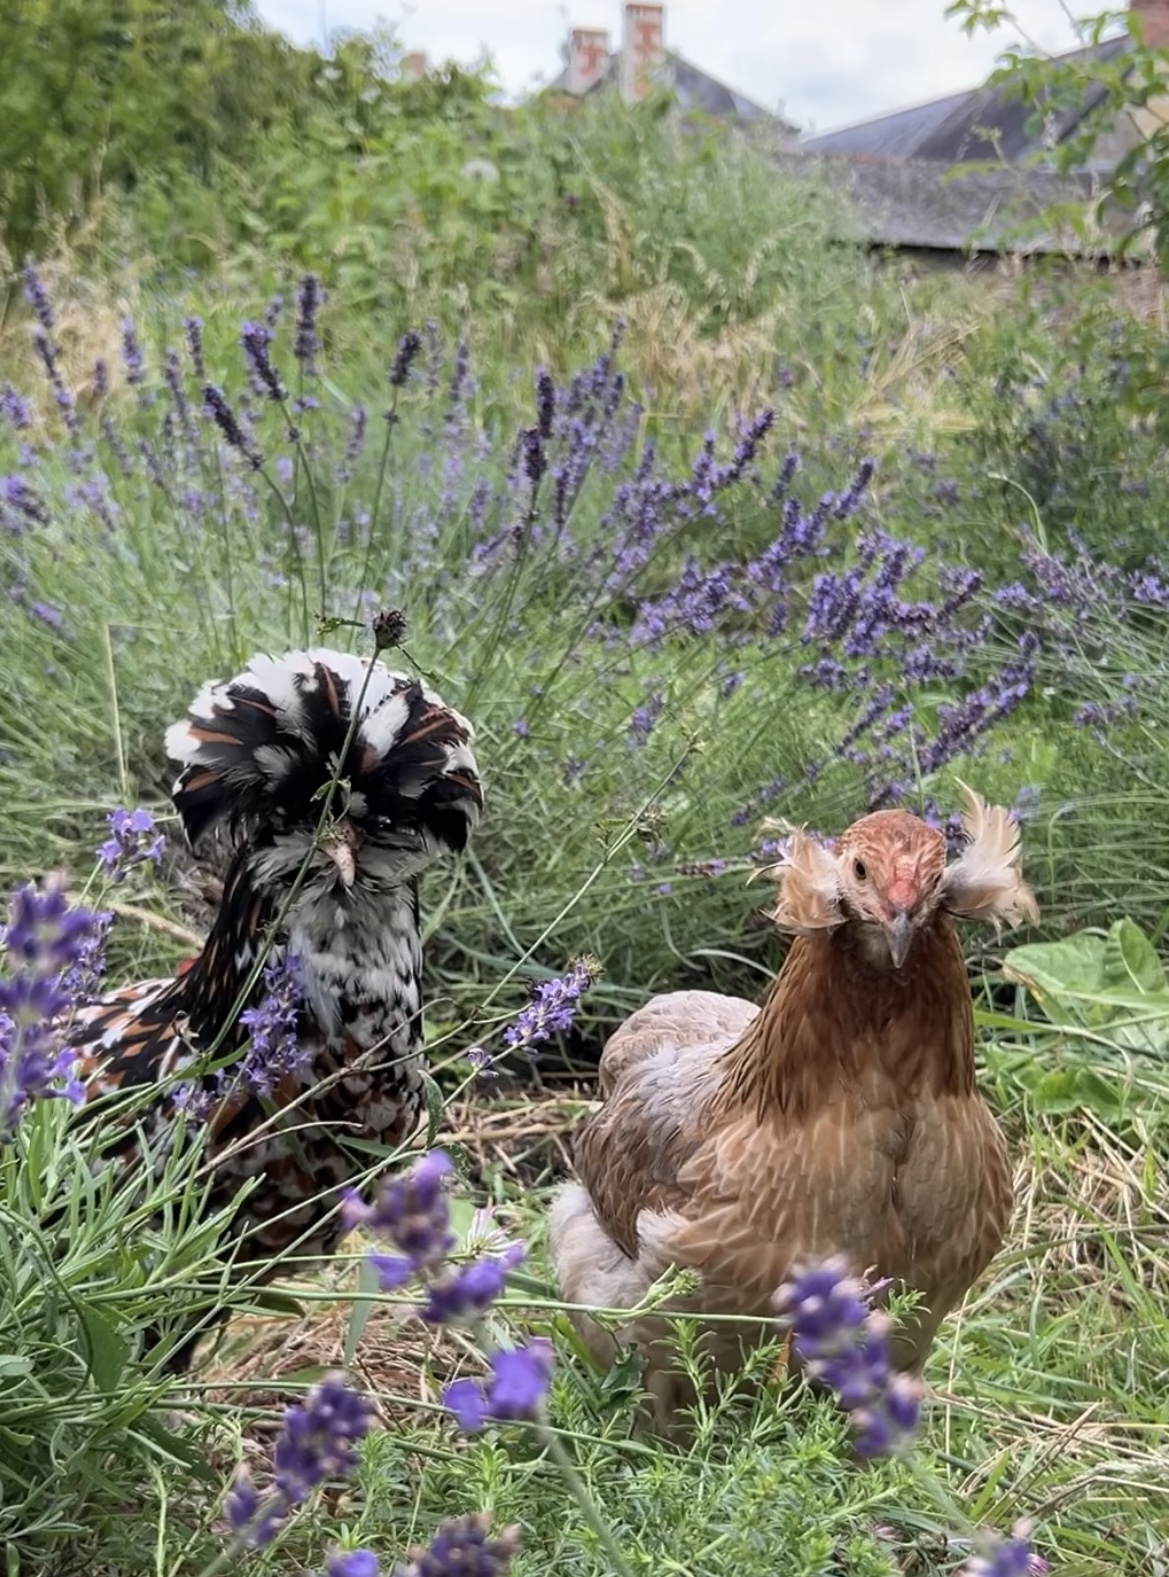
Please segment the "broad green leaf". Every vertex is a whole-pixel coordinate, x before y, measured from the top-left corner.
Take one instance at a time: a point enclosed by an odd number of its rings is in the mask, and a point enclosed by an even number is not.
[[[1049,1006],[1072,1010],[1086,1022],[1086,1014],[1077,1004],[1098,992],[1103,987],[1105,938],[1089,932],[1079,932],[1055,942],[1029,944],[1012,949],[1003,959],[1003,972],[1008,978],[1024,984],[1048,1011]]]
[[[1166,993],[1166,979],[1164,970],[1152,944],[1131,919],[1122,918],[1111,927],[1105,946],[1103,960],[1103,984],[1105,988],[1128,990],[1134,988],[1145,994]]]
[[[1032,944],[1014,949],[1004,958],[1004,973],[1029,989],[1053,1023],[1088,1030],[1122,1049],[1169,1057],[1169,983],[1153,944],[1128,917],[1114,922],[1106,936],[1084,931],[1053,943]],[[1096,1099],[1091,1101],[1094,1110],[1103,1110]]]

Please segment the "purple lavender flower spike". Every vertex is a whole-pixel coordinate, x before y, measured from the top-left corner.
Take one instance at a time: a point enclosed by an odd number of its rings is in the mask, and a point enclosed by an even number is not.
[[[241,340],[253,385],[257,393],[265,396],[278,404],[287,397],[287,392],[279,375],[271,360],[270,348],[274,335],[268,323],[244,322],[241,332]]]
[[[127,381],[133,386],[141,385],[145,380],[144,354],[133,321],[130,317],[124,317],[121,322],[122,356],[127,375]]]
[[[203,390],[206,410],[230,446],[239,450],[247,458],[254,469],[259,469],[263,461],[247,438],[224,393],[218,386],[206,383]]]
[[[454,1171],[449,1158],[441,1149],[427,1153],[409,1172],[385,1182],[372,1206],[367,1206],[352,1195],[345,1201],[343,1218],[350,1227],[359,1225],[389,1242],[417,1273],[439,1264],[445,1259],[456,1240],[450,1230],[448,1201],[443,1182]]]
[[[274,1449],[275,1489],[262,1501],[242,1469],[225,1501],[224,1512],[229,1527],[241,1545],[256,1548],[270,1543],[291,1511],[323,1483],[348,1476],[356,1464],[356,1447],[371,1426],[371,1404],[348,1387],[343,1375],[329,1375],[308,1393],[303,1403],[287,1407],[283,1427]]]
[[[475,1432],[487,1421],[531,1421],[539,1417],[550,1383],[554,1356],[552,1344],[544,1338],[534,1338],[527,1346],[495,1352],[490,1361],[491,1372],[486,1382],[466,1377],[452,1382],[444,1390],[444,1402],[465,1432]]]
[[[43,331],[50,335],[55,327],[55,316],[48,292],[35,267],[30,263],[23,272],[24,295]]]
[[[131,810],[120,807],[110,813],[108,819],[112,834],[97,850],[100,867],[114,882],[122,881],[131,867],[146,862],[160,864],[165,844],[165,835],[157,833],[153,815],[142,806]]]
[[[7,380],[0,391],[0,414],[14,431],[25,431],[31,423],[31,405]]]
[[[961,1568],[961,1577],[1041,1577],[1050,1569],[1047,1560],[1031,1551],[1028,1539],[1030,1529],[1027,1523],[1021,1522],[1013,1529],[1011,1538],[996,1540],[990,1543],[982,1554],[975,1556]]]
[[[467,1433],[474,1433],[482,1428],[488,1417],[488,1405],[485,1389],[480,1381],[467,1377],[448,1383],[443,1392],[444,1405],[453,1414],[460,1429]]]
[[[304,984],[302,963],[293,953],[271,958],[262,976],[264,993],[259,1005],[243,1010],[239,1022],[249,1032],[250,1044],[244,1059],[231,1073],[231,1078],[240,1080],[247,1088],[262,1096],[270,1095],[282,1078],[301,1070],[312,1054],[298,1034]]]
[[[520,436],[519,447],[525,473],[534,491],[540,482],[547,469],[548,462],[543,438],[538,427],[531,427],[523,431]]]
[[[646,743],[663,709],[664,702],[660,694],[652,695],[646,704],[635,709],[631,715],[629,727],[630,742],[640,747]]]
[[[306,374],[311,375],[316,371],[316,357],[320,348],[317,320],[323,297],[321,282],[318,276],[310,272],[303,277],[297,295],[297,323],[294,353],[296,359]]]
[[[892,1370],[889,1339],[893,1321],[882,1311],[871,1309],[868,1298],[876,1288],[867,1288],[849,1274],[845,1261],[833,1258],[805,1270],[778,1290],[773,1303],[790,1328],[794,1355],[803,1363],[810,1377],[828,1386],[836,1395],[843,1409],[851,1414],[857,1430],[854,1447],[860,1456],[886,1455],[895,1449],[917,1429],[920,1391],[917,1382]]]
[[[329,1560],[326,1570],[326,1577],[379,1577],[380,1567],[378,1559],[372,1550],[358,1549],[352,1551],[336,1554]]]
[[[546,441],[552,437],[555,406],[555,388],[551,375],[542,367],[537,373],[536,384],[537,432],[540,440]]]
[[[203,337],[203,320],[195,316],[184,319],[184,326],[195,375],[202,383],[206,378]]]
[[[582,958],[574,962],[564,976],[537,984],[531,1004],[518,1015],[514,1024],[508,1027],[504,1034],[505,1043],[511,1047],[530,1048],[554,1034],[566,1032],[572,1026],[581,996],[596,979],[600,970],[594,959]]]
[[[415,1551],[410,1564],[395,1567],[394,1577],[503,1577],[520,1546],[518,1527],[507,1527],[495,1538],[490,1537],[491,1518],[489,1513],[449,1520],[441,1525],[427,1549]],[[329,1573],[329,1577],[376,1577],[376,1571],[357,1570],[342,1574]]]
[[[390,386],[396,389],[402,387],[406,383],[411,367],[421,348],[421,338],[415,330],[409,330],[401,338],[392,364],[389,378]]]
[[[373,1416],[369,1402],[348,1388],[343,1375],[330,1375],[310,1391],[304,1402],[287,1408],[283,1429],[274,1449],[275,1484],[289,1504],[298,1504],[324,1481],[346,1477],[356,1464],[356,1445],[368,1431]]]
[[[421,1318],[431,1325],[448,1325],[481,1316],[503,1292],[509,1272],[527,1256],[523,1244],[512,1243],[498,1256],[486,1256],[458,1268],[448,1268],[447,1272],[427,1285],[427,1301],[420,1312]]]
[[[86,909],[70,908],[64,894],[55,888],[40,893],[29,884],[11,896],[8,921],[0,938],[4,949],[0,959],[0,1142],[10,1142],[27,1107],[33,1100],[62,1097],[79,1104],[85,1091],[74,1076],[74,1054],[63,1042],[59,1023],[78,1001],[76,990],[84,982],[86,970],[96,965],[95,953],[104,931],[103,918]]]

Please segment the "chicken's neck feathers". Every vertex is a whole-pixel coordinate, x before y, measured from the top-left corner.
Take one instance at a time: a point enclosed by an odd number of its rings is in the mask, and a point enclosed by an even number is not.
[[[956,931],[948,917],[941,913],[916,942],[901,970],[871,963],[849,928],[797,938],[760,1012],[724,1055],[718,1100],[727,1111],[752,1109],[761,1120],[771,1111],[804,1118],[855,1090],[865,1075],[878,1070],[893,1086],[909,1093],[968,1095],[974,1090],[974,1025],[969,983]]]
[[[389,1058],[411,1057],[421,1049],[421,949],[417,881],[412,879],[392,888],[368,892],[359,886],[341,895],[318,880],[306,883],[286,917],[272,951],[290,952],[299,960],[308,1014],[328,1047],[360,1052],[384,1046]],[[220,906],[202,953],[174,986],[196,1041],[207,1043],[216,1038],[254,971],[269,927],[281,912],[281,892],[256,879],[253,852],[241,847],[228,871]],[[255,981],[247,1006],[258,1004],[265,990],[262,976]]]

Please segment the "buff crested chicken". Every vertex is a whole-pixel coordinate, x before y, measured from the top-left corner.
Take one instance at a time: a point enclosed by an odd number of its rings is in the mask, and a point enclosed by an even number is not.
[[[87,1104],[128,1085],[154,1087],[143,1132],[163,1154],[181,1110],[200,1113],[208,1126],[212,1211],[231,1205],[246,1182],[255,1185],[235,1213],[229,1236],[249,1259],[275,1267],[286,1252],[309,1257],[328,1252],[340,1237],[339,1190],[370,1165],[369,1144],[392,1146],[410,1137],[423,1107],[419,875],[435,857],[464,849],[484,802],[469,722],[420,681],[372,661],[323,648],[253,658],[235,678],[207,683],[166,735],[167,752],[181,767],[171,795],[193,846],[218,822],[228,827],[233,849],[216,918],[203,951],[175,977],[133,983],[81,1008],[68,1028],[87,1087]],[[294,971],[279,1060],[248,1072],[245,1060],[258,1049],[267,985],[255,968],[270,934],[269,964]],[[179,1373],[189,1365],[198,1331],[170,1351],[166,1367]],[[319,831],[323,794],[335,774],[342,779],[330,825]],[[117,1124],[105,1147],[116,1157],[138,1141]],[[213,1049],[222,1072],[203,1072],[198,1063]]]
[[[700,989],[663,994],[632,1014],[607,1042],[598,1072],[602,1104],[574,1136],[576,1180],[563,1185],[553,1203],[549,1234],[561,1297],[586,1309],[634,1310],[657,1280],[674,1268],[696,1272],[699,1289],[670,1300],[672,1312],[748,1317],[707,1323],[701,1345],[715,1372],[737,1369],[747,1346],[775,1339],[773,1295],[805,1262],[842,1256],[856,1275],[874,1274],[921,1296],[892,1339],[893,1364],[904,1373],[919,1373],[938,1326],[988,1265],[1004,1237],[1012,1206],[1011,1174],[1003,1133],[975,1085],[973,1002],[954,920],[1018,923],[1039,917],[1033,894],[1021,877],[1018,831],[1008,814],[966,789],[965,849],[949,863],[944,835],[904,810],[882,810],[859,819],[832,845],[797,830],[779,864],[775,922],[795,938],[762,1006]],[[628,1346],[642,1355],[651,1429],[668,1437],[684,1437],[695,1388],[679,1370],[668,1318],[645,1312],[613,1330],[580,1309],[573,1317],[588,1350],[604,1366]]]

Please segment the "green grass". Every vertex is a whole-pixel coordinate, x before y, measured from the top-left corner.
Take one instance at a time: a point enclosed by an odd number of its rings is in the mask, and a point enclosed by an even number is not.
[[[776,1353],[762,1352],[746,1377],[701,1419],[694,1445],[683,1451],[658,1448],[631,1432],[632,1381],[612,1385],[575,1357],[553,1297],[513,1291],[494,1318],[498,1331],[556,1333],[561,1356],[549,1419],[634,1571],[696,1574],[793,1572],[940,1573],[956,1569],[964,1539],[977,1527],[1006,1531],[1020,1517],[1035,1523],[1034,1546],[1059,1570],[1079,1574],[1144,1573],[1169,1533],[1159,1482],[1165,1414],[1166,1209],[1154,1160],[1164,1150],[1169,1088],[1164,1077],[1141,1076],[1119,1123],[1125,1138],[1092,1118],[1052,1119],[1030,1104],[1010,1072],[1013,1052],[988,1047],[991,1088],[1007,1108],[1018,1193],[1014,1232],[988,1276],[945,1327],[927,1369],[930,1397],[918,1446],[909,1458],[858,1469],[846,1464],[846,1429],[831,1408],[796,1389],[759,1388]],[[388,1552],[428,1540],[441,1520],[473,1505],[523,1529],[522,1576],[549,1569],[607,1573],[613,1568],[548,1455],[521,1428],[505,1428],[462,1442],[436,1407],[438,1388],[453,1372],[477,1368],[472,1349],[445,1337],[436,1345],[391,1315],[365,1324],[355,1366],[387,1411],[388,1429],[374,1436],[336,1522],[324,1517],[304,1531],[307,1564],[334,1537]],[[242,1329],[224,1366],[256,1380],[269,1364],[294,1382],[297,1355],[339,1350],[348,1321],[344,1299],[332,1293],[316,1324],[327,1332],[314,1345],[312,1316],[281,1358],[270,1326],[258,1343]],[[517,1191],[507,1168],[492,1167],[475,1147],[462,1153],[481,1180],[474,1197],[495,1197],[500,1220],[538,1245],[533,1271],[540,1277],[544,1186]]]

